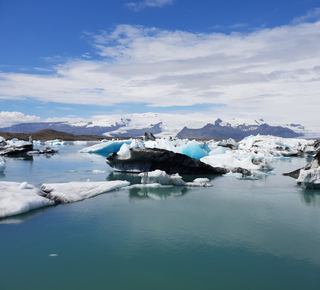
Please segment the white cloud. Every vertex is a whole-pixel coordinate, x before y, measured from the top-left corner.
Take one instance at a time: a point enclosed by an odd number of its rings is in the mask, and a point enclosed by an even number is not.
[[[124,4],[128,7],[136,11],[138,11],[147,7],[162,7],[166,5],[170,5],[173,4],[173,0],[144,0],[146,1],[135,2],[131,2]]]
[[[149,103],[151,107],[190,106],[197,104],[226,104],[226,106],[215,108],[215,112],[225,115],[257,117],[282,121],[307,123],[317,122],[320,105],[319,91],[320,83],[320,51],[319,46],[320,22],[314,23],[303,23],[261,30],[246,34],[238,33],[229,35],[213,33],[193,33],[182,31],[171,31],[138,26],[120,25],[111,31],[93,35],[97,52],[104,60],[82,59],[70,60],[54,67],[55,73],[50,75],[0,73],[0,98],[6,99],[33,98],[46,102],[93,104],[108,106],[120,103]]]
[[[27,115],[27,116],[20,112],[14,111],[15,112],[1,111],[0,114],[0,128],[8,127],[13,125],[21,123],[38,122],[40,121],[40,117]]]
[[[292,24],[295,25],[306,22],[311,21],[316,21],[320,20],[320,8],[315,8],[311,10],[306,13],[308,14],[295,18],[292,22]]]

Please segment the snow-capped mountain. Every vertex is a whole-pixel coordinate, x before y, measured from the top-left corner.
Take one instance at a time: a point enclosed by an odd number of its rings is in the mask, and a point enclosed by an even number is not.
[[[309,131],[300,124],[268,124],[262,119],[240,119],[238,118],[224,119],[196,114],[192,115],[162,114],[156,113],[147,113],[143,114],[110,115],[88,121],[69,123],[71,122],[56,122],[50,123],[46,122],[34,123],[24,123],[5,128],[0,128],[0,131],[15,133],[31,133],[45,129],[51,129],[78,135],[98,135],[108,137],[140,137],[147,131],[152,133],[158,137],[173,137],[177,136],[181,138],[231,138],[240,139],[252,134],[267,134],[282,137],[291,137],[306,136],[312,138],[320,137],[320,133],[316,137],[314,130]]]

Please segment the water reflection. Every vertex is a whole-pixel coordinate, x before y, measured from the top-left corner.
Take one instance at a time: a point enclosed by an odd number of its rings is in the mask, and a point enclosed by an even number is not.
[[[28,212],[12,216],[3,218],[0,218],[0,224],[19,224],[38,215],[43,213],[47,211],[56,206],[57,205],[52,205],[54,206],[49,206],[37,209],[32,210]]]
[[[3,159],[8,160],[15,160],[30,161],[32,162],[33,160],[33,155],[29,155],[25,154],[26,155],[21,155],[9,156],[5,156],[5,158]]]
[[[143,186],[141,187],[133,187],[129,189],[129,197],[132,199],[154,199],[158,200],[165,199],[169,197],[180,197],[184,195],[189,191],[186,187],[177,186],[173,186],[153,187]]]
[[[301,194],[301,201],[307,205],[312,206],[316,206],[320,208],[320,190],[318,189],[313,189],[303,188]]]
[[[130,184],[140,184],[141,182],[141,177],[137,174],[139,173],[125,173],[113,171],[108,175],[106,180],[108,181],[119,180],[125,180],[130,182]]]

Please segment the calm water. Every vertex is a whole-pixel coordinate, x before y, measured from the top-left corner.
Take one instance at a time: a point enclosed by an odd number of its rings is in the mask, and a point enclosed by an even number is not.
[[[56,206],[30,212],[22,215],[0,220],[0,289],[320,289],[320,192],[297,187],[294,180],[280,174],[304,166],[307,160],[296,158],[289,162],[274,162],[276,174],[254,181],[247,181],[224,177],[213,178],[213,188],[171,188],[147,189],[135,188],[118,190],[76,203]],[[132,182],[140,182],[136,175],[94,173],[93,170],[106,171],[105,158],[95,155],[76,153],[82,147],[66,146],[60,148],[60,153],[49,158],[36,156],[28,160],[6,158],[7,167],[4,174],[0,176],[0,181],[26,181],[39,187],[42,183],[93,180],[127,179]],[[195,177],[184,177],[185,181]]]

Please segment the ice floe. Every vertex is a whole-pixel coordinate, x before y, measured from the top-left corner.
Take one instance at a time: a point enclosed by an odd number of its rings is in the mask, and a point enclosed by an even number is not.
[[[59,183],[43,184],[40,188],[46,198],[56,201],[58,203],[67,203],[74,202],[89,198],[105,192],[106,192],[130,185],[129,181],[112,181],[92,182],[79,182]]]
[[[108,153],[107,154],[119,151],[122,145],[125,144],[129,144],[133,141],[105,141],[107,142],[102,142],[98,144],[93,145],[89,147],[84,148],[79,151],[81,153],[89,153],[104,154]]]
[[[34,209],[57,204],[60,203],[67,203],[79,201],[103,193],[130,185],[129,181],[104,181],[100,182],[77,182],[61,183],[43,184],[40,189],[26,182],[21,183],[15,182],[0,182],[0,218],[6,217],[23,213]]]
[[[13,182],[0,182],[0,218],[19,214],[30,211],[30,210],[47,206],[53,205],[56,203],[53,201],[41,196],[42,193],[41,190],[32,185],[25,182],[21,183]]]

